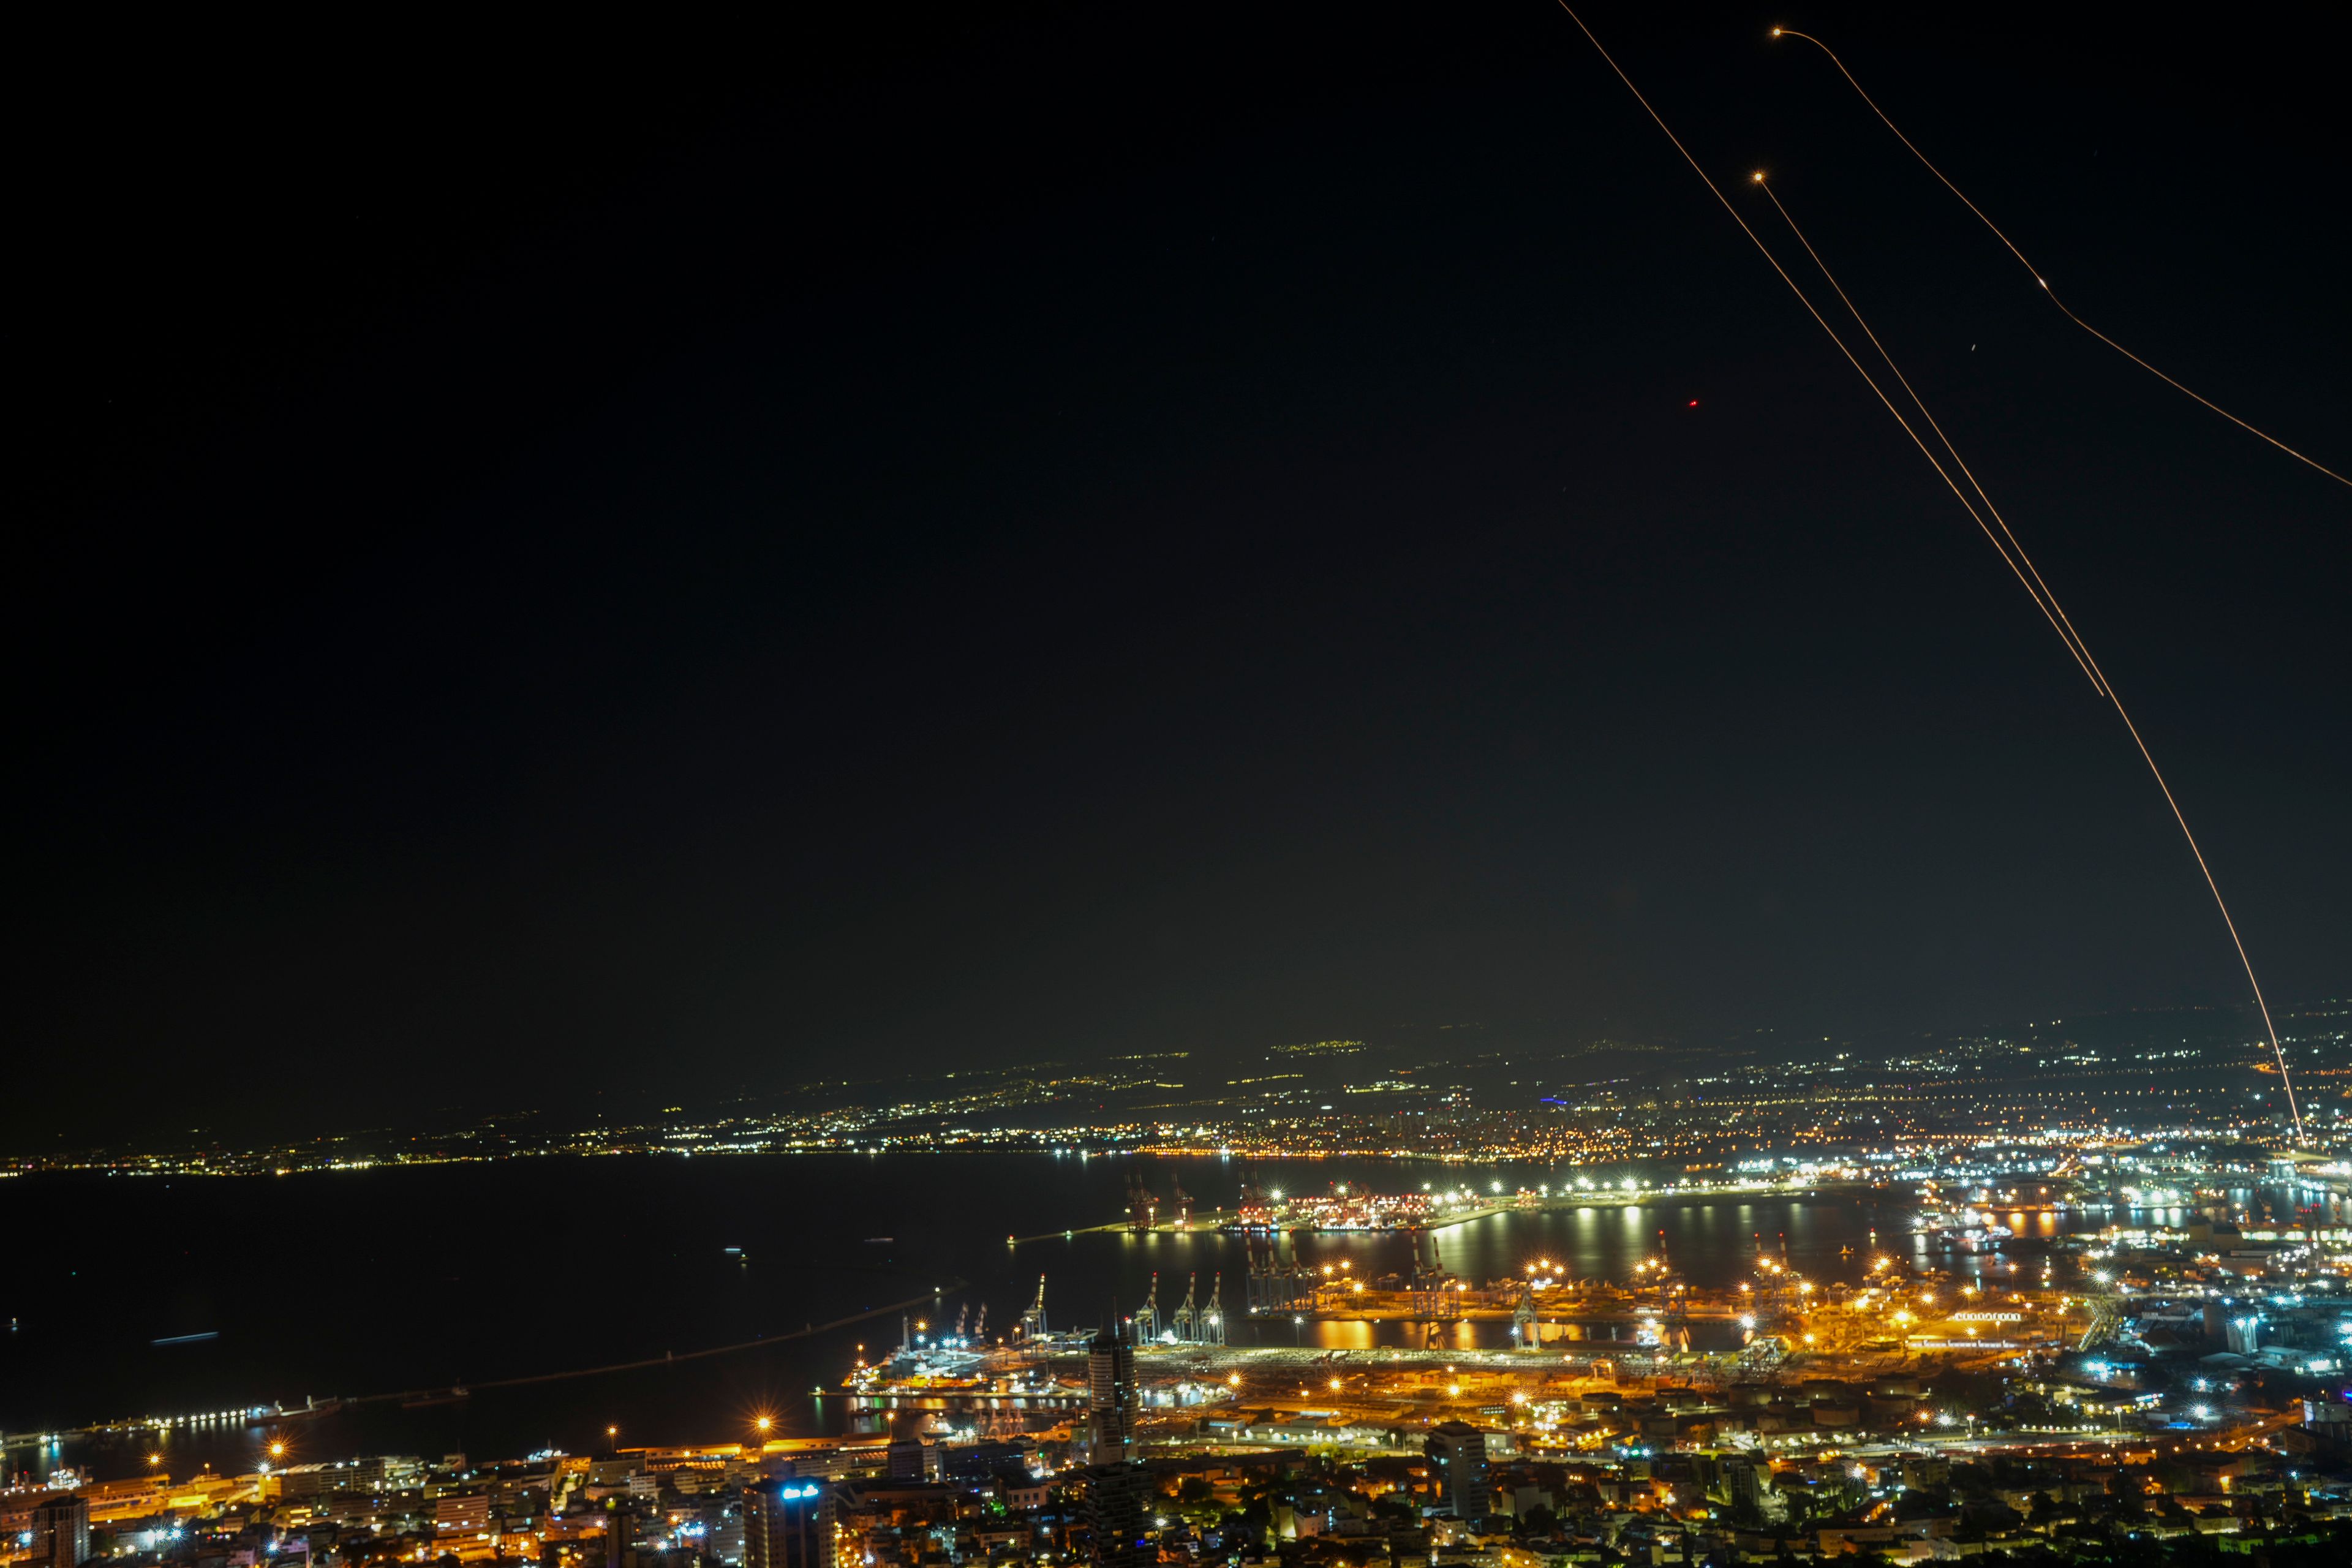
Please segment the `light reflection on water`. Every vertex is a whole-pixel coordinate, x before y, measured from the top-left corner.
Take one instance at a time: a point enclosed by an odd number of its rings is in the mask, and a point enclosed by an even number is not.
[[[1161,1312],[1172,1311],[1191,1274],[1202,1301],[1221,1271],[1227,1323],[1236,1342],[1363,1349],[1424,1342],[1417,1324],[1251,1322],[1245,1311],[1246,1246],[1234,1235],[1058,1234],[1116,1219],[1137,1174],[1164,1195],[1177,1177],[1204,1205],[1231,1206],[1250,1168],[1239,1160],[1005,1154],[524,1162],[388,1169],[316,1177],[169,1183],[27,1181],[27,1208],[70,1207],[87,1235],[192,1234],[226,1209],[262,1237],[332,1234],[352,1288],[323,1311],[254,1288],[248,1261],[236,1249],[185,1250],[157,1287],[146,1248],[89,1251],[28,1285],[23,1332],[0,1337],[0,1425],[41,1428],[141,1411],[191,1410],[475,1382],[470,1401],[425,1409],[376,1404],[286,1428],[306,1458],[385,1452],[520,1454],[545,1446],[595,1452],[609,1423],[646,1442],[705,1440],[772,1411],[786,1431],[838,1429],[844,1401],[810,1391],[836,1385],[861,1345],[896,1342],[898,1314],[767,1350],[493,1392],[488,1382],[750,1340],[899,1299],[953,1277],[970,1282],[936,1301],[940,1315],[989,1303],[992,1334],[1008,1329],[1045,1273],[1055,1326],[1097,1324],[1114,1300],[1131,1311],[1159,1272]],[[2019,1237],[2015,1258],[1936,1247],[1910,1231],[1916,1206],[1905,1193],[1864,1196],[1611,1201],[1492,1215],[1425,1236],[1448,1270],[1481,1285],[1549,1258],[1567,1279],[1622,1279],[1659,1248],[1695,1286],[1721,1289],[1751,1275],[1759,1249],[1816,1281],[1855,1280],[1875,1250],[1995,1284],[2039,1277],[2042,1245],[2063,1232],[2116,1222],[2180,1223],[2191,1211],[1995,1212]],[[1256,1165],[1263,1184],[1318,1193],[1337,1180],[1388,1193],[1437,1187],[1676,1180],[1678,1169],[1459,1165],[1337,1159]],[[418,1215],[526,1213],[552,1290],[518,1288],[511,1251],[489,1246],[435,1254],[430,1279],[415,1274]],[[1297,1258],[1373,1279],[1411,1269],[1412,1236],[1358,1233],[1297,1237]],[[263,1431],[243,1426],[170,1436],[173,1467],[250,1468]],[[2225,1205],[2255,1223],[2292,1223],[2294,1194],[2248,1188]],[[1508,1343],[1508,1321],[1440,1325],[1439,1342],[1466,1350]],[[103,1471],[137,1474],[147,1445],[129,1440],[90,1457]],[[212,1329],[218,1339],[157,1350],[156,1338]],[[1007,1232],[1052,1237],[1006,1247]]]

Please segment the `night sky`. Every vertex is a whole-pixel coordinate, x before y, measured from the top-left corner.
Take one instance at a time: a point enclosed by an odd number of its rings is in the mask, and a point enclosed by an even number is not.
[[[688,1103],[877,1068],[1264,1045],[1470,1021],[1515,1040],[1900,1036],[2090,1011],[2242,1002],[2228,938],[2130,742],[1966,515],[1564,16],[1545,0],[1464,5],[907,8],[804,32],[356,37],[93,32],[27,41],[9,66],[9,1010],[0,1145],[264,1133],[530,1107]],[[2345,680],[2348,491],[2205,413],[2080,333],[1778,21],[1817,33],[2096,325],[2326,463],[2352,463],[2343,11],[2289,5],[2152,30],[2144,7],[2068,7],[2065,19],[1888,7],[1595,5],[1582,14],[1726,188],[1763,165],[2036,554],[2172,774],[2276,1005],[2352,989],[2352,684]]]

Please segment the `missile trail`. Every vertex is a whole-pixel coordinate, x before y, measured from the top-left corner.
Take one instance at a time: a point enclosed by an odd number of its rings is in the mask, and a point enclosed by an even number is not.
[[[1906,377],[1782,204],[1761,172],[1753,174],[1752,183],[1766,195],[1878,354],[1993,519],[2023,570],[2019,575],[2031,574],[2032,586],[2039,589],[2038,602],[2046,602],[2045,614],[2102,695],[2112,696],[2081,637],[2009,525]]]
[[[2352,488],[2352,479],[2324,465],[2214,403],[2152,364],[2083,320],[2063,302],[2041,273],[2009,237],[1920,151],[1874,100],[1832,50],[1816,37],[1794,29],[1773,27],[1771,37],[1800,38],[1821,48],[1864,101],[1904,146],[1999,239],[2030,273],[2050,301],[2078,327],[2194,401],[2340,484]]]
[[[2285,1058],[2250,961],[2222,895],[2181,808],[2140,734],[2094,657],[2010,530],[1910,384],[1769,184],[1759,173],[1753,181],[1772,204],[1902,386],[2000,525],[2036,584],[2042,584],[2056,619],[2074,637],[2070,646],[2086,664],[2095,684],[2112,704],[2165,797],[2209,887],[2244,970],[2269,1037],[2289,1102],[2298,1143],[2304,1131]]]
[[[1579,26],[1727,211],[1868,385],[1939,475],[2042,613],[2095,689],[2104,690],[2103,684],[2054,612],[1926,443],[1774,255],[1732,205],[1564,0],[1559,0],[1561,8]]]
[[[2024,558],[2022,547],[2017,545],[2015,556],[1987,523],[1939,459],[1859,359],[1759,235],[1746,221],[1714,181],[1566,0],[1555,0],[1672,144],[1808,311],[1934,468],[2028,592],[2100,694],[2105,697],[2116,710],[2166,799],[2212,895],[2248,980],[2271,1043],[2287,1095],[2296,1143],[2301,1144],[2305,1136],[2283,1049],[2244,946],[2210,869],[2178,802],[2140,733],[2088,650],[2058,607],[2053,595],[2045,599],[2046,586],[2037,590],[2040,575]],[[1894,362],[1804,237],[1782,206],[1781,216],[1855,318],[1926,419],[1950,453],[1956,467],[1961,468],[1990,512],[1991,504],[1940,430],[1927,416],[1925,405],[1895,368]],[[1753,183],[1763,186],[1764,177],[1759,174],[1753,176]],[[2002,535],[2011,532],[2004,521],[2000,525]],[[1773,205],[1780,207],[1776,195]]]

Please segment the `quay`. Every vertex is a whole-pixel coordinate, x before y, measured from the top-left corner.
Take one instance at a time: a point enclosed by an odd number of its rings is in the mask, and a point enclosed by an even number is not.
[[[1443,1230],[1515,1214],[1668,1206],[1736,1199],[1752,1201],[1799,1201],[1882,1196],[1893,1190],[1883,1184],[1860,1181],[1819,1180],[1800,1184],[1750,1180],[1705,1184],[1581,1189],[1548,1192],[1527,1190],[1451,1205],[1434,1204],[1408,1220],[1377,1224],[1327,1223],[1304,1209],[1295,1215],[1286,1211],[1289,1200],[1274,1199],[1255,1205],[1246,1201],[1232,1209],[1193,1209],[1188,1205],[1131,1204],[1127,1218],[1028,1235],[1007,1234],[1007,1249],[1086,1236],[1122,1234],[1136,1237],[1181,1237],[1206,1233],[1349,1235],[1405,1235]]]

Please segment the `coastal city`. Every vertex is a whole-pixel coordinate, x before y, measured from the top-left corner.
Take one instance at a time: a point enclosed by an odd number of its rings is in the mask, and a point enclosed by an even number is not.
[[[1124,1206],[1073,1231],[1129,1245],[1216,1234],[1237,1245],[1231,1269],[1162,1276],[1128,1301],[1069,1300],[1046,1266],[1023,1308],[996,1316],[945,1288],[865,1319],[866,1340],[812,1392],[848,1413],[831,1431],[763,1410],[692,1444],[636,1447],[616,1425],[596,1452],[436,1456],[317,1453],[309,1424],[330,1405],[114,1418],[72,1433],[7,1434],[6,1560],[53,1568],[100,1559],[148,1568],[520,1562],[556,1568],[960,1568],[965,1564],[1184,1563],[1519,1568],[1797,1560],[2109,1562],[2126,1550],[2179,1562],[2258,1550],[2270,1563],[2342,1562],[2352,1542],[2352,1163],[2329,1148],[2340,1032],[2298,1039],[2311,1138],[2295,1144],[2256,1086],[2241,1109],[2191,1115],[2168,1099],[2196,1073],[2248,1072],[2243,1044],[2117,1065],[2147,1103],[2095,1121],[2065,1109],[2098,1085],[2099,1051],[2083,1047],[2036,1086],[1964,1056],[1860,1070],[1835,1057],[1777,1074],[1772,1092],[1718,1067],[1718,1083],[1577,1085],[1523,1181],[1464,1182],[1444,1162],[1391,1161],[1392,1181],[1274,1184],[1244,1161],[1230,1202],[1206,1202],[1098,1126],[1062,1125],[1063,1147],[1129,1163]],[[1869,1205],[1864,1242],[1808,1261],[1761,1232],[1733,1259],[1678,1257],[1661,1221],[1679,1205],[1761,1198]],[[1609,1212],[1661,1228],[1617,1277],[1591,1277],[1532,1247],[1503,1271],[1465,1276],[1457,1237],[1474,1229]],[[1538,1122],[1483,1115],[1452,1081],[1411,1099],[1392,1061],[1363,1086],[1395,1103],[1346,1116],[1413,1143],[1434,1131],[1508,1140]],[[185,1468],[173,1439],[249,1433],[250,1467]],[[1330,1041],[1270,1058],[1286,1073],[1352,1063],[1367,1047]],[[1325,1245],[1354,1236],[1402,1247],[1380,1271]],[[1307,1118],[1287,1080],[1248,1100]],[[58,1462],[68,1439],[107,1461]],[[1006,1236],[1014,1260],[1046,1237]]]

